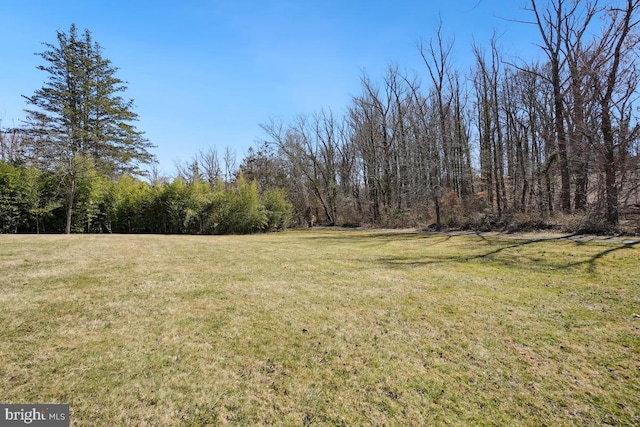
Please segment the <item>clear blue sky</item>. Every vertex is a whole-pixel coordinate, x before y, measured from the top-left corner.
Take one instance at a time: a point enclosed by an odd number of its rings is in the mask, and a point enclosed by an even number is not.
[[[455,39],[454,62],[463,71],[472,63],[470,48],[472,40],[487,48],[493,31],[498,34],[500,45],[506,54],[528,59],[540,55],[534,45],[539,40],[534,27],[508,21],[532,18],[524,9],[526,0],[450,0],[446,1],[368,0],[280,1],[130,0],[0,0],[0,119],[3,127],[21,126],[25,104],[21,95],[30,95],[44,83],[46,75],[35,67],[43,61],[33,53],[44,51],[43,42],[55,43],[57,30],[67,32],[72,22],[81,30],[89,29],[104,49],[104,56],[120,69],[117,76],[128,82],[129,88],[125,95],[135,100],[135,111],[141,116],[137,125],[157,148],[153,149],[165,174],[173,174],[175,160],[188,160],[200,149],[215,146],[221,156],[226,146],[235,150],[239,163],[251,145],[265,138],[258,125],[272,117],[291,120],[297,115],[317,112],[323,108],[342,114],[353,96],[360,93],[360,79],[364,70],[373,80],[381,77],[389,64],[396,64],[403,70],[426,75],[417,48],[418,41],[432,38],[440,20],[446,40]]]

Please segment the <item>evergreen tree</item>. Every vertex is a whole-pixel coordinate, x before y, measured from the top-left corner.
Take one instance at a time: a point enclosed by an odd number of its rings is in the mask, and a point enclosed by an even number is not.
[[[119,95],[127,89],[125,83],[114,75],[118,69],[102,56],[102,46],[93,41],[89,29],[80,36],[72,23],[69,33],[57,32],[58,45],[44,43],[47,50],[38,54],[47,64],[36,67],[49,75],[43,87],[35,91],[33,96],[25,97],[33,109],[26,110],[28,127],[32,135],[34,160],[37,164],[58,174],[61,186],[65,191],[66,221],[65,233],[71,232],[72,217],[78,184],[86,171],[96,170],[102,175],[113,177],[126,173],[139,173],[138,164],[149,163],[154,157],[147,151],[152,146],[132,124],[138,117],[132,110],[133,102]]]

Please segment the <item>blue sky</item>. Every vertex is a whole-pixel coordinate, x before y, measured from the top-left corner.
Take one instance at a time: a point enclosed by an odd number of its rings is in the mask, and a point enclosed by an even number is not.
[[[310,114],[325,108],[342,115],[353,96],[360,94],[360,79],[365,71],[373,79],[380,78],[391,63],[404,70],[426,76],[416,45],[433,37],[441,20],[446,40],[455,39],[454,63],[462,72],[472,64],[471,43],[487,46],[494,31],[499,36],[498,43],[507,55],[530,59],[538,55],[536,28],[510,21],[530,19],[525,0],[371,1],[350,0],[299,1],[111,0],[1,0],[0,5],[0,118],[2,127],[20,126],[26,105],[21,95],[30,95],[43,84],[47,76],[35,67],[43,62],[35,53],[44,51],[43,42],[55,43],[57,31],[67,31],[73,22],[80,30],[89,29],[102,46],[104,56],[120,69],[117,76],[128,82],[127,98],[133,98],[140,119],[137,125],[157,148],[153,149],[165,174],[173,175],[175,160],[189,160],[198,150],[214,146],[221,156],[227,146],[234,150],[239,163],[251,146],[266,137],[258,126],[273,117],[288,121],[300,114]]]

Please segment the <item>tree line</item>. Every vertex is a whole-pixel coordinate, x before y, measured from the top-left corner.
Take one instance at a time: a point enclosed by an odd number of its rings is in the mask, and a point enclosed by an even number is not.
[[[26,129],[0,131],[2,231],[97,231],[185,233],[252,232],[308,224],[312,217],[327,225],[413,226],[418,225],[491,227],[515,217],[542,223],[557,215],[572,214],[611,226],[640,206],[640,166],[638,108],[638,11],[640,0],[596,1],[551,0],[545,3],[529,0],[530,25],[538,29],[541,60],[529,63],[504,57],[495,38],[485,47],[473,44],[473,67],[464,70],[453,67],[454,46],[438,27],[432,39],[420,43],[418,51],[425,68],[409,74],[392,65],[381,78],[362,77],[360,92],[340,115],[327,110],[286,121],[271,120],[261,124],[266,140],[250,149],[237,168],[228,149],[221,162],[214,148],[197,154],[177,168],[175,178],[140,177],[141,167],[153,161],[148,140],[131,124],[137,117],[121,94],[126,88],[88,31],[79,36],[74,26],[42,55],[49,81],[27,101],[30,106]]]
[[[203,180],[187,181],[179,176],[170,181],[165,179],[150,183],[125,174],[114,180],[100,174],[93,168],[76,179],[74,209],[70,232],[103,233],[152,233],[197,234],[246,233],[266,231],[280,231],[288,226],[291,216],[291,206],[282,190],[270,190],[259,193],[256,181],[248,182],[241,175],[230,184],[218,179],[211,185]],[[66,192],[61,192],[59,178],[56,174],[28,166],[11,164],[4,160],[0,162],[0,233],[42,233],[64,231],[67,225],[66,208]]]
[[[192,233],[243,233],[284,229],[288,224],[291,208],[281,190],[269,188],[259,193],[256,181],[248,182],[240,174],[224,181],[218,174],[205,182],[199,175],[188,181],[179,175],[172,180],[155,177],[150,181],[141,180],[145,166],[153,164],[152,145],[134,125],[138,117],[132,110],[133,101],[122,98],[127,86],[116,75],[117,69],[103,56],[101,47],[87,29],[81,35],[73,24],[68,33],[58,31],[56,44],[45,43],[46,50],[38,54],[46,63],[37,68],[47,73],[47,80],[42,88],[25,98],[28,104],[26,126],[20,129],[0,129],[0,232],[61,232]]]
[[[500,221],[517,216],[543,222],[556,214],[573,214],[611,225],[619,223],[620,216],[640,207],[639,181],[638,66],[638,0],[608,2],[552,0],[542,9],[539,1],[529,1],[530,24],[539,30],[540,61],[529,63],[504,57],[494,37],[488,47],[472,45],[474,64],[469,71],[457,69],[452,65],[453,43],[447,42],[440,27],[431,40],[422,43],[418,50],[425,66],[420,75],[404,73],[392,65],[380,79],[362,78],[360,95],[355,96],[342,117],[327,111],[300,117],[288,123],[273,120],[261,125],[268,137],[264,147],[251,154],[247,162],[260,165],[251,173],[268,186],[270,175],[294,177],[274,184],[297,183],[288,189],[298,213],[313,211],[327,224],[363,222],[384,225],[432,224],[436,227]]]

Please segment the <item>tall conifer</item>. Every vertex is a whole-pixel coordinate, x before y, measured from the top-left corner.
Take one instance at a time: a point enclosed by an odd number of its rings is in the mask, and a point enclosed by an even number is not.
[[[139,117],[132,110],[134,101],[125,99],[121,95],[127,88],[126,83],[116,77],[117,68],[107,59],[102,56],[102,46],[93,41],[89,29],[79,36],[76,27],[73,23],[68,33],[57,32],[57,45],[45,43],[46,51],[37,54],[47,63],[36,68],[49,74],[44,85],[30,97],[25,97],[31,108],[26,110],[28,127],[33,137],[33,160],[42,167],[57,172],[65,194],[66,218],[65,233],[70,232],[78,182],[86,171],[94,168],[103,175],[115,177],[123,173],[139,173],[138,165],[152,161],[153,157],[148,150],[152,145],[132,123]]]

